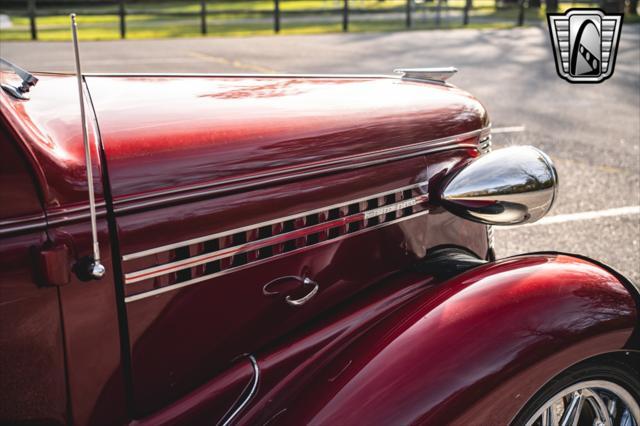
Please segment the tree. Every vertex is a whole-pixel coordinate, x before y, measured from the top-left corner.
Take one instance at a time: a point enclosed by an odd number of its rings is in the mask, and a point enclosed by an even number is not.
[[[625,0],[601,0],[601,7],[605,12],[610,13],[624,13],[625,5]]]

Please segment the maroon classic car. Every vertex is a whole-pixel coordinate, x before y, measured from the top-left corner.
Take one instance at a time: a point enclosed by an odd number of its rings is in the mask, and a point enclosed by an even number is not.
[[[410,69],[393,76],[317,75],[120,75],[29,73],[6,62],[0,100],[0,424],[153,425],[409,425],[640,425],[640,338],[638,289],[611,268],[582,256],[550,252],[495,259],[490,226],[532,223],[548,212],[557,194],[558,177],[550,158],[531,146],[491,151],[491,121],[479,100],[445,81],[454,69]]]

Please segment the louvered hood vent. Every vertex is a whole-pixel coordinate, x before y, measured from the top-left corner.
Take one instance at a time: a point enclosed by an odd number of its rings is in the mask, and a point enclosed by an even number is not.
[[[250,226],[123,256],[125,263],[134,259],[147,258],[148,262],[158,265],[124,274],[129,296],[125,300],[129,302],[174,289],[203,281],[280,256],[403,221],[428,213],[426,206],[428,199],[426,183],[409,186],[363,198]],[[163,263],[160,259],[170,259]]]

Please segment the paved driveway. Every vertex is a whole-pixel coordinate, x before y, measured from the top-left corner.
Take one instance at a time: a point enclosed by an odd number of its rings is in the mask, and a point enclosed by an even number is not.
[[[534,27],[512,30],[462,30],[359,34],[338,34],[307,36],[285,36],[96,42],[81,43],[85,71],[158,72],[287,72],[388,73],[396,67],[442,66],[455,65],[461,70],[452,82],[474,93],[490,110],[494,127],[502,131],[494,136],[495,145],[529,144],[544,148],[556,162],[561,180],[560,198],[546,222],[539,225],[496,230],[498,256],[528,251],[553,250],[582,253],[609,263],[640,283],[640,26],[624,25],[615,72],[610,80],[598,85],[571,85],[556,76],[546,27]],[[0,45],[1,55],[32,70],[72,70],[71,44],[50,42],[32,43],[5,42]]]

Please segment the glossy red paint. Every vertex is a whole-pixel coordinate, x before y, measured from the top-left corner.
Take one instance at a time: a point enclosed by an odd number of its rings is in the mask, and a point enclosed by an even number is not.
[[[39,195],[39,188],[31,177],[29,164],[13,141],[13,137],[0,118],[0,180],[3,184],[3,189],[0,193],[0,228],[7,232],[8,228],[30,226],[36,226],[38,222],[45,222]]]
[[[11,215],[0,222],[0,247],[3,255],[0,270],[0,328],[2,335],[1,378],[2,406],[8,413],[0,412],[0,421],[15,424],[25,420],[65,424],[122,424],[127,418],[116,289],[111,262],[111,239],[104,219],[98,221],[101,252],[109,273],[99,282],[81,282],[70,270],[91,253],[84,155],[75,76],[41,75],[38,85],[41,94],[27,101],[16,100],[0,90],[0,153],[3,166],[0,172],[2,197],[11,197],[7,202],[2,198],[1,209]],[[105,216],[101,163],[98,153],[95,125],[89,125],[89,136],[93,147],[94,187],[99,203],[99,217]],[[8,73],[0,73],[2,82],[13,77]]]
[[[386,283],[393,291],[382,289],[378,293],[347,305],[343,311],[258,357],[263,373],[259,394],[238,424],[379,424],[508,424],[531,396],[551,378],[569,366],[590,357],[623,348],[638,322],[637,304],[616,277],[593,263],[566,255],[541,254],[512,258],[479,267],[444,283],[436,283],[425,278],[405,276]]]
[[[125,77],[87,77],[100,129],[107,160],[116,210],[141,204],[153,203],[202,191],[207,192],[259,185],[274,179],[288,179],[342,169],[351,169],[372,159],[381,160],[435,146],[435,140],[477,131],[488,126],[488,118],[482,105],[467,93],[448,85],[414,83],[388,78],[278,78],[129,76]],[[477,136],[461,138],[471,145],[475,147]]]
[[[44,424],[66,424],[68,419],[63,334],[63,328],[58,302],[58,287],[39,287],[33,248],[43,245],[47,239],[44,231],[33,231],[19,235],[0,236],[0,388],[2,401],[0,405],[0,422],[4,424],[16,424],[27,420]]]
[[[197,425],[214,424],[217,419],[223,419],[232,407],[240,402],[252,382],[254,371],[248,359],[244,357],[234,362],[221,374],[206,384],[159,411],[145,418],[131,422],[131,426],[182,425]]]
[[[81,281],[76,274],[71,274],[71,281],[66,285],[59,287],[59,300],[64,329],[68,392],[72,409],[71,424],[111,425],[125,423],[128,418],[125,396],[125,378],[122,358],[116,289],[111,251],[111,243],[106,221],[100,220],[98,224],[98,232],[102,261],[108,266],[106,275],[99,281]],[[91,255],[91,233],[89,223],[67,223],[48,227],[49,239],[57,244],[66,244],[70,252],[69,267],[76,267],[81,259]]]
[[[255,355],[262,371],[257,394],[241,415],[240,423],[431,423],[508,422],[530,394],[557,372],[586,357],[622,348],[638,318],[635,305],[616,277],[592,263],[567,256],[538,255],[490,264],[441,284],[411,268],[435,246],[460,246],[484,258],[488,249],[486,227],[455,217],[437,204],[438,187],[445,178],[478,155],[477,143],[486,133],[489,118],[477,99],[449,85],[410,82],[387,78],[364,78],[91,76],[86,78],[95,189],[98,197],[98,232],[107,275],[99,281],[83,282],[70,270],[91,253],[84,161],[75,77],[40,73],[30,101],[17,101],[0,90],[0,173],[3,195],[16,203],[0,203],[0,369],[0,393],[9,397],[0,409],[0,422],[37,421],[72,424],[191,424],[218,419],[240,402],[254,373],[245,354]],[[207,264],[190,264],[182,271],[125,284],[125,274],[215,251],[201,242],[123,261],[127,255],[382,193],[426,181],[419,200],[430,211],[408,220],[292,252],[222,275],[158,294],[152,292],[206,273]],[[279,295],[264,295],[263,285],[286,276],[311,277],[321,288],[308,305],[293,307],[285,303],[284,297],[302,291],[293,279],[281,286]],[[215,250],[257,239],[250,231],[241,242],[225,237]],[[219,266],[221,271],[243,261],[240,257]],[[293,247],[309,236],[296,233]],[[257,249],[244,254],[245,260],[256,256]],[[2,72],[2,81],[16,77]]]
[[[243,353],[252,353],[322,314],[328,309],[391,274],[404,269],[425,255],[428,249],[445,241],[450,244],[465,245],[483,257],[487,250],[485,227],[458,218],[427,202],[430,214],[412,220],[301,252],[295,252],[262,264],[148,298],[127,303],[127,314],[131,347],[133,386],[136,406],[142,414],[147,414],[212,378],[225,368],[230,360]],[[318,178],[171,207],[117,217],[121,251],[126,254],[229,229],[236,228],[347,200],[359,198],[419,181],[429,181],[468,159],[464,149],[387,164],[382,174],[377,167]],[[261,288],[270,281],[288,275],[307,276],[320,283],[321,290],[312,302],[299,310],[284,303],[284,297],[265,297]],[[140,294],[172,283],[169,276],[126,285],[126,295]],[[167,262],[165,253],[125,262],[125,273]],[[190,256],[198,255],[202,245],[188,246]],[[199,273],[192,269],[193,278]]]
[[[18,100],[0,90],[0,106],[3,119],[28,159],[43,197],[44,205],[52,219],[65,219],[74,214],[85,212],[87,206],[85,166],[76,76],[52,74],[37,74],[39,78],[37,96],[33,96],[29,101]],[[96,128],[91,116],[88,129],[94,164],[94,185],[98,202],[102,205],[103,201],[100,163],[98,159]],[[0,71],[0,81],[4,82],[16,78],[13,74]]]
[[[36,184],[31,177],[26,159],[15,144],[9,131],[0,119],[0,349],[0,423],[14,424],[21,420],[57,424],[64,424],[68,418],[65,375],[63,330],[58,301],[58,291],[56,287],[44,286],[43,275],[39,269],[37,248],[45,245],[47,238],[45,231],[44,217]]]

